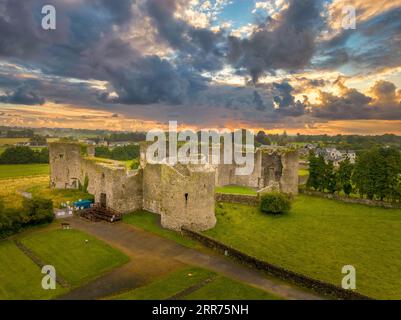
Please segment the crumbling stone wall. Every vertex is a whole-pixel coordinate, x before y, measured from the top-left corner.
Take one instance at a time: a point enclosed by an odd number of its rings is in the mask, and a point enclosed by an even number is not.
[[[83,177],[87,174],[89,181],[88,192],[95,196],[95,202],[101,202],[102,193],[105,195],[106,205],[122,213],[129,213],[142,208],[142,170],[134,171],[128,174],[125,167],[120,167],[108,166],[105,164],[97,163],[90,159],[82,159],[82,173]]]
[[[260,189],[265,189],[278,190],[287,193],[298,194],[298,163],[299,161],[298,152],[284,147],[266,147],[255,150],[254,163],[254,171],[249,175],[243,176],[235,175],[235,170],[238,166],[235,164],[221,164],[216,166],[216,186],[234,185],[245,186]]]
[[[215,173],[213,169],[203,166],[196,166],[190,165],[182,167],[159,164],[148,164],[144,170],[143,199],[143,205],[146,210],[160,214],[162,226],[174,230],[179,230],[184,226],[193,230],[206,230],[214,227],[216,222],[215,214],[214,187]]]
[[[83,185],[86,177],[88,181],[88,192],[94,195],[96,202],[106,201],[106,205],[111,208],[123,213],[129,213],[142,208],[161,215],[161,222],[163,227],[175,230],[179,230],[184,226],[191,229],[201,231],[214,227],[216,222],[214,206],[214,195],[215,173],[214,169],[204,165],[194,166],[190,165],[186,166],[178,165],[174,167],[166,164],[147,164],[146,159],[141,157],[142,168],[135,171],[130,171],[116,162],[104,163],[81,153],[81,146],[73,143],[53,143],[49,145],[51,174],[51,187],[60,189],[71,188],[76,189]]]
[[[51,187],[61,189],[78,188],[78,182],[81,178],[81,149],[80,145],[71,143],[53,143],[49,145],[49,157],[51,177],[50,183]]]
[[[77,189],[85,184],[85,177],[87,177],[88,183],[88,192],[94,195],[96,202],[101,202],[102,193],[105,195],[106,205],[120,212],[125,213],[132,212],[138,209],[142,208],[142,170],[135,171],[128,173],[124,167],[117,164],[96,162],[91,158],[87,158],[82,152],[82,148],[79,144],[73,143],[57,143],[49,144],[49,151],[51,178],[51,187],[59,189]]]
[[[299,162],[299,156],[297,151],[293,150],[286,150],[281,156],[281,161],[283,166],[282,173],[280,181],[280,185],[281,191],[286,193],[290,193],[294,195],[298,194],[298,188],[299,178],[298,174]]]

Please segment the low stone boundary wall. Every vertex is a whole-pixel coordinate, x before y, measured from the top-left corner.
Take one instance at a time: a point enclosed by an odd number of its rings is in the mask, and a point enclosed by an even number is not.
[[[259,197],[256,195],[250,195],[230,194],[216,193],[215,195],[215,199],[217,202],[221,202],[234,203],[243,204],[253,206],[258,206],[259,204]]]
[[[239,262],[255,268],[261,270],[265,271],[272,275],[284,280],[289,281],[296,284],[313,290],[319,293],[336,297],[340,299],[365,300],[371,300],[372,298],[365,296],[354,291],[346,290],[332,284],[311,278],[301,274],[290,271],[248,255],[214,239],[197,232],[182,227],[182,232],[191,238],[200,242],[207,247],[214,249],[227,255]]]
[[[349,203],[357,204],[361,204],[374,207],[379,207],[388,208],[401,209],[401,204],[397,203],[390,203],[382,201],[373,200],[356,198],[334,194],[330,194],[312,190],[300,189],[299,192],[306,195],[321,197],[325,198],[344,202]]]

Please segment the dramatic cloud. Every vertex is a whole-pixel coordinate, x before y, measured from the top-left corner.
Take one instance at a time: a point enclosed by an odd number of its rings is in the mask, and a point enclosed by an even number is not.
[[[41,106],[40,110],[48,110],[49,105],[105,112],[117,122],[127,117],[143,120],[165,122],[175,118],[187,124],[207,126],[211,124],[247,125],[258,127],[269,126],[277,128],[315,128],[318,121],[373,119],[391,120],[400,119],[401,55],[401,0],[387,1],[373,1],[353,0],[357,10],[357,30],[341,29],[342,9],[348,0],[287,0],[247,2],[242,0],[121,0],[117,1],[103,0],[0,0],[0,108],[10,105]],[[41,28],[41,7],[46,4],[53,4],[57,10],[57,30],[46,31]],[[86,122],[100,123],[91,112]],[[34,123],[34,117],[29,117],[28,123]]]
[[[12,104],[33,105],[42,105],[45,103],[45,99],[39,96],[27,86],[21,86],[23,87],[19,87],[14,91],[10,92],[5,95],[0,95],[0,102]]]
[[[401,119],[401,94],[396,92],[396,88],[394,84],[386,81],[379,81],[369,90],[370,96],[364,94],[354,89],[347,88],[340,78],[337,82],[340,92],[339,96],[331,93],[320,91],[320,104],[312,109],[315,117],[333,120],[354,119],[375,119],[390,120]]]
[[[401,18],[401,2],[399,7],[393,7],[386,11],[379,12],[378,14],[358,23],[355,30],[350,29],[339,33],[335,36],[319,45],[319,59],[315,62],[316,66],[330,69],[342,66],[346,64],[354,67],[356,72],[370,72],[390,67],[399,66],[401,62]]]
[[[223,54],[222,50],[219,46],[223,45],[224,38],[221,32],[216,33],[206,28],[197,28],[185,21],[176,17],[175,14],[179,7],[185,6],[188,1],[182,0],[148,0],[146,3],[146,9],[149,15],[152,19],[157,29],[160,40],[167,41],[170,46],[178,51],[182,63],[188,64],[201,71],[207,70],[208,71],[221,69],[223,65]]]
[[[319,29],[323,25],[324,21],[321,14],[323,10],[323,1],[315,0],[309,0],[301,1],[291,0],[289,4],[288,9],[284,10],[277,20],[269,19],[265,24],[260,26],[248,39],[241,39],[231,36],[229,39],[229,58],[234,65],[239,68],[245,67],[251,75],[255,84],[264,72],[269,72],[274,74],[276,70],[281,69],[290,71],[294,70],[298,70],[308,65],[315,51],[315,44]]]

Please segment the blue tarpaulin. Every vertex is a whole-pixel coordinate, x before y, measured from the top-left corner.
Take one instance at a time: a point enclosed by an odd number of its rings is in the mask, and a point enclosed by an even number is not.
[[[74,207],[81,209],[83,208],[85,209],[90,208],[92,203],[94,203],[90,200],[83,200],[75,202],[74,203]]]

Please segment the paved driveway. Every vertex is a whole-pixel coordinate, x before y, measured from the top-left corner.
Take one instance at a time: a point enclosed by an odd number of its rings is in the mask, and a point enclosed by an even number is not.
[[[321,299],[317,295],[270,277],[258,271],[236,263],[207,249],[203,252],[185,247],[173,241],[158,236],[121,222],[113,224],[102,222],[96,223],[73,217],[70,221],[72,227],[89,233],[119,249],[131,258],[130,262],[80,288],[76,289],[61,297],[61,299],[96,299],[112,295],[141,286],[178,268],[187,265],[202,267],[222,274],[230,278],[252,285],[286,299]]]

